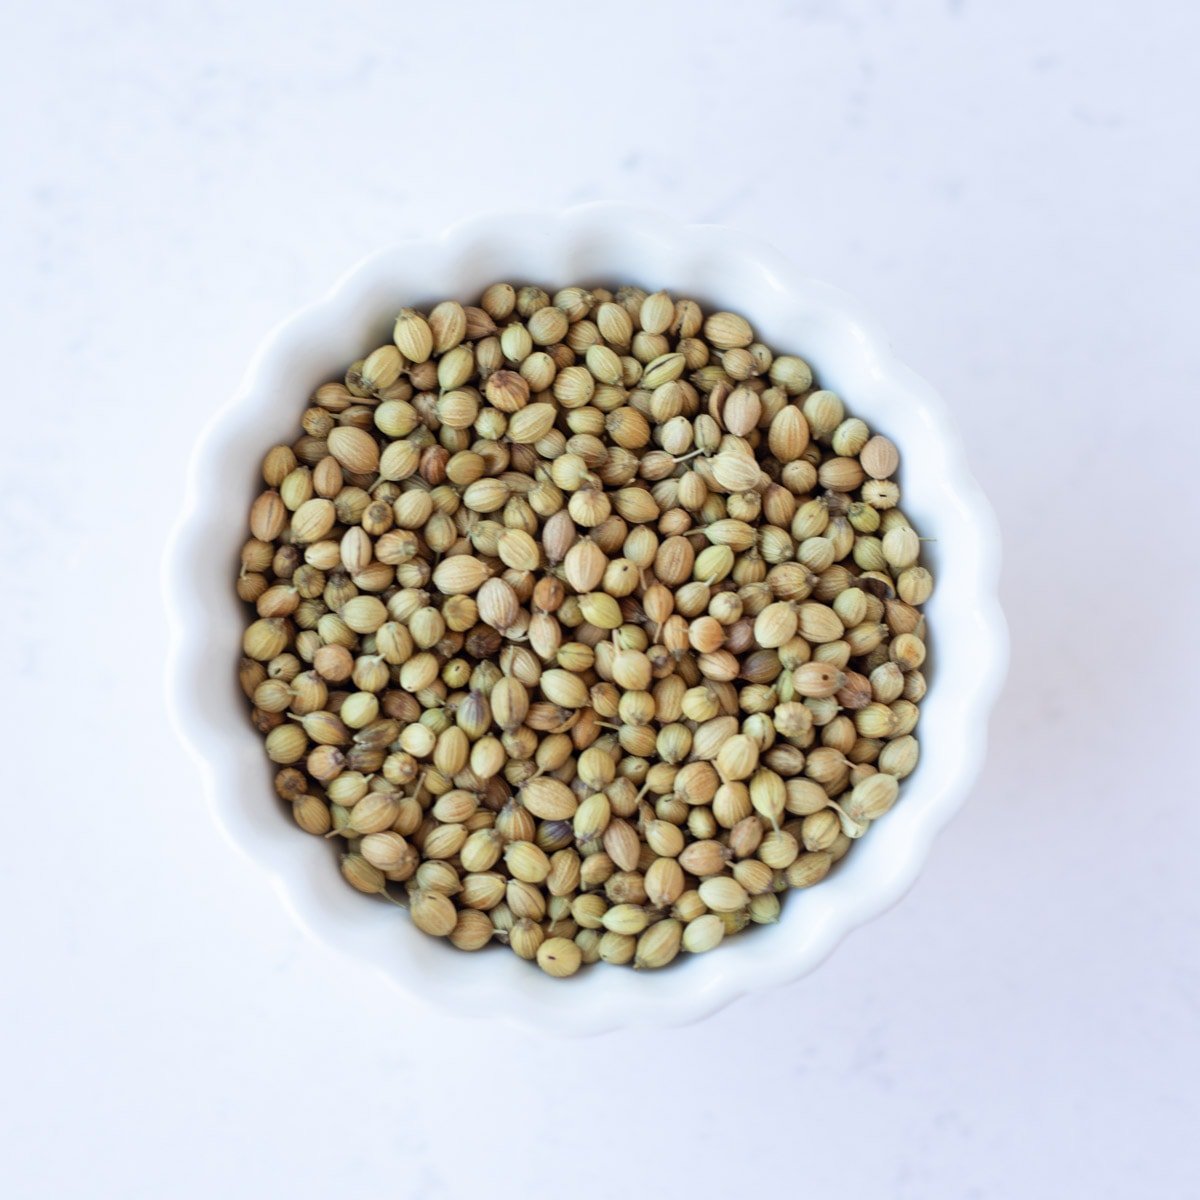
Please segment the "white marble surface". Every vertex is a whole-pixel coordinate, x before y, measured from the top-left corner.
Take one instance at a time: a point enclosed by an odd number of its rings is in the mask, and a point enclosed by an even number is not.
[[[1174,1197],[1195,1194],[1198,1048],[1195,732],[1195,491],[1197,87],[1189,81],[1200,16],[1183,3],[692,3],[570,5],[48,2],[9,10],[0,132],[7,446],[1,478],[8,831],[0,993],[0,1189],[6,1197],[396,1196],[413,1198],[772,1194],[866,1197]],[[380,242],[494,205],[562,204],[596,196],[749,226],[871,304],[903,353],[945,391],[1004,526],[1014,661],[986,775],[913,893],[806,981],[677,1032],[566,1043],[414,1009],[372,975],[305,941],[261,877],[216,834],[162,714],[157,565],[191,431],[233,385],[263,330]]]

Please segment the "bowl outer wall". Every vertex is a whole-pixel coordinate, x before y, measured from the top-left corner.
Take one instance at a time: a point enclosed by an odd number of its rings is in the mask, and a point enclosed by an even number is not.
[[[835,288],[810,279],[765,243],[720,226],[678,226],[652,214],[610,205],[587,205],[556,214],[520,213],[479,218],[375,253],[345,274],[327,295],[276,327],[255,356],[239,389],[209,422],[191,457],[184,508],[164,557],[164,589],[172,637],[167,666],[168,703],[178,734],[197,760],[210,809],[230,841],[270,874],[277,893],[307,932],[376,968],[418,999],[449,1011],[488,1016],[565,1034],[679,1024],[710,1014],[747,991],[783,984],[807,974],[854,928],[890,907],[912,885],[936,835],[964,801],[985,757],[987,720],[1007,664],[1007,634],[997,598],[1000,552],[997,522],[970,471],[947,408],[931,387],[900,362],[860,306]],[[423,935],[384,902],[371,903],[344,885],[330,843],[301,836],[275,801],[259,738],[246,721],[245,702],[227,664],[247,618],[230,585],[264,448],[293,437],[301,399],[389,336],[395,311],[451,296],[467,299],[498,278],[563,285],[635,283],[744,313],[772,349],[806,357],[820,383],[842,394],[850,412],[893,439],[902,451],[903,508],[928,541],[923,553],[938,582],[927,609],[935,667],[920,719],[921,764],[902,788],[900,801],[819,887],[789,894],[780,922],[724,944],[717,953],[684,958],[664,972],[586,971],[566,983],[548,978],[511,954],[489,953],[485,962]]]

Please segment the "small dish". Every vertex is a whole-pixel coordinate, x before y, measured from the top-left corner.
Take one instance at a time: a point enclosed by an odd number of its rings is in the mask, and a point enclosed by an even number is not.
[[[676,225],[648,213],[616,206],[588,205],[556,213],[501,214],[464,222],[433,238],[409,240],[370,256],[346,274],[327,295],[275,328],[255,357],[239,390],[213,417],[192,454],[184,508],[164,558],[164,588],[171,630],[167,678],[169,705],[179,736],[196,758],[211,811],[230,840],[272,877],[276,890],[306,931],[381,971],[401,988],[442,1010],[512,1020],[538,1029],[572,1033],[684,1023],[710,1014],[744,993],[793,981],[817,967],[847,933],[895,903],[915,880],[935,837],[964,801],[984,758],[988,715],[1004,679],[1008,633],[996,598],[1000,551],[996,521],[969,469],[947,408],[930,386],[894,357],[886,340],[848,295],[809,278],[766,244],[724,227]],[[454,297],[466,300],[500,279],[554,286],[634,282],[746,314],[759,337],[780,352],[800,354],[812,364],[819,383],[844,395],[849,411],[893,439],[901,451],[903,508],[929,542],[924,555],[938,582],[928,612],[935,663],[919,729],[923,758],[895,805],[820,886],[788,895],[780,921],[657,973],[598,967],[567,982],[553,980],[509,953],[466,954],[422,934],[390,904],[369,901],[344,884],[332,843],[301,835],[275,799],[260,737],[250,726],[234,669],[246,613],[231,584],[264,449],[294,436],[297,417],[311,391],[387,338],[397,309]]]

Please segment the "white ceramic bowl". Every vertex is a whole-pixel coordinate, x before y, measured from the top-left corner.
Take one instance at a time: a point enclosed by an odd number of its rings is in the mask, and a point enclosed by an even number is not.
[[[964,801],[984,757],[986,723],[1006,667],[1007,635],[996,597],[1000,547],[994,518],[966,463],[948,411],[929,385],[895,359],[886,340],[848,295],[809,278],[767,244],[716,226],[680,226],[639,211],[591,204],[558,214],[520,213],[471,220],[434,237],[405,242],[371,256],[347,273],[327,295],[277,327],[257,353],[238,392],[213,416],[191,459],[185,508],[168,551],[164,578],[172,635],[168,672],[169,703],[180,736],[196,757],[212,812],[231,841],[272,877],[279,894],[307,932],[372,965],[404,990],[447,1011],[514,1020],[539,1028],[572,1033],[687,1022],[711,1013],[745,992],[792,981],[812,970],[849,931],[891,906],[915,880],[935,836]],[[894,439],[902,454],[903,506],[923,535],[938,587],[927,609],[934,666],[920,721],[920,767],[902,786],[901,799],[820,886],[787,895],[779,924],[752,930],[707,955],[682,958],[668,970],[652,973],[597,966],[563,983],[505,952],[465,954],[419,933],[395,906],[362,897],[342,882],[331,843],[303,835],[275,799],[260,737],[251,729],[234,673],[246,614],[231,586],[263,450],[295,436],[298,416],[313,388],[389,337],[396,310],[453,296],[466,300],[500,278],[554,286],[634,282],[744,313],[769,346],[810,360],[819,382],[843,395],[851,412]]]

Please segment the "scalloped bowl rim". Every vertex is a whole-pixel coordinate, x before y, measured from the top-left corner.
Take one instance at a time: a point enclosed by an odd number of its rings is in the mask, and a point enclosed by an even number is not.
[[[555,213],[506,213],[466,220],[431,238],[414,238],[376,252],[345,273],[327,294],[275,327],[254,357],[239,388],[209,421],[190,459],[184,505],[163,558],[163,587],[171,636],[166,671],[168,709],[177,734],[197,762],[208,807],[228,840],[267,873],[281,899],[307,933],[370,965],[417,999],[445,1011],[484,1016],[566,1034],[679,1024],[708,1015],[750,991],[782,985],[811,972],[850,931],[892,906],[912,885],[938,833],[964,801],[986,755],[986,725],[1007,666],[1007,632],[997,597],[1001,545],[993,513],[968,467],[949,412],[936,392],[898,359],[861,306],[839,290],[809,278],[765,242],[717,225],[679,225],[646,211],[595,203]],[[934,535],[938,586],[929,605],[933,678],[922,711],[922,763],[902,787],[901,800],[819,887],[789,895],[780,921],[656,973],[595,969],[566,982],[551,980],[510,954],[466,955],[420,933],[383,901],[370,902],[347,887],[333,868],[330,844],[301,835],[273,799],[258,737],[248,725],[241,695],[224,666],[245,614],[228,587],[261,453],[273,441],[291,437],[301,397],[387,336],[396,309],[450,295],[466,296],[502,276],[560,286],[572,282],[637,281],[747,313],[761,338],[779,350],[811,360],[819,381],[846,396],[848,410],[893,436],[901,451],[905,508],[920,531]]]

